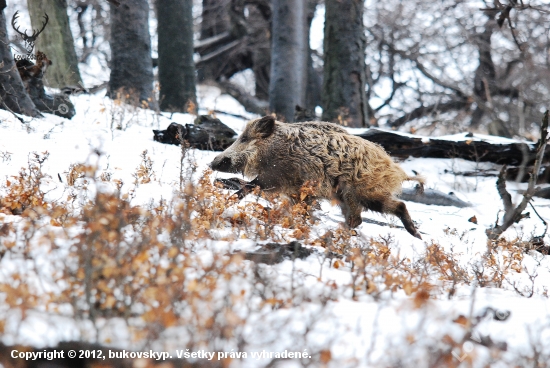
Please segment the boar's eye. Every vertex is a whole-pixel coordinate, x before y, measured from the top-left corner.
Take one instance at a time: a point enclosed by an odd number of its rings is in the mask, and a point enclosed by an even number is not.
[[[243,136],[240,137],[240,141],[241,143],[245,143],[251,140],[250,139],[248,136],[243,135]]]

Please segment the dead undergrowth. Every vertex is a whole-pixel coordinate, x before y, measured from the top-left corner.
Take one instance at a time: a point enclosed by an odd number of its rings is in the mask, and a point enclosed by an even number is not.
[[[53,180],[41,169],[49,154],[32,154],[27,168],[5,182],[0,199],[0,265],[2,269],[0,276],[0,333],[6,332],[6,325],[16,310],[21,323],[37,313],[57,315],[75,322],[82,340],[105,344],[124,343],[140,348],[156,346],[174,348],[173,341],[187,348],[214,351],[242,351],[260,345],[250,326],[282,311],[309,305],[315,306],[315,316],[303,317],[304,333],[288,339],[287,347],[296,350],[309,349],[310,357],[299,360],[305,365],[325,364],[331,360],[330,345],[312,347],[307,337],[329,311],[328,304],[336,300],[388,301],[401,296],[411,310],[430,308],[431,300],[452,299],[460,289],[471,286],[500,288],[514,291],[523,296],[546,295],[548,290],[536,286],[536,272],[523,265],[526,249],[520,239],[488,241],[486,252],[465,263],[460,261],[457,252],[433,241],[427,243],[424,253],[413,258],[401,255],[393,237],[365,238],[343,227],[327,229],[317,220],[315,202],[309,201],[314,185],[304,186],[299,198],[265,197],[257,191],[251,195],[256,199],[240,202],[232,194],[214,185],[208,170],[194,183],[190,172],[172,199],[141,206],[132,203],[132,194],[120,191],[122,184],[90,165],[82,164],[68,168],[63,199],[49,199],[47,188]],[[260,242],[288,242],[296,240],[316,250],[313,256],[319,260],[318,275],[297,267],[294,262],[290,273],[245,260],[240,253],[232,253],[230,245],[245,239]],[[453,355],[471,332],[474,315],[454,324],[462,328],[458,338],[448,335],[427,350],[424,357],[435,364],[458,365]],[[142,162],[134,175],[136,187],[156,180],[150,157],[143,151]],[[107,331],[120,321],[128,331],[128,342],[115,341]],[[335,270],[348,274],[347,281],[336,282],[326,273]],[[503,352],[498,346],[479,343],[497,357]],[[518,287],[516,274],[524,275],[530,287]],[[450,230],[449,235],[455,244],[463,244],[462,236]],[[282,313],[278,322],[283,325],[296,316]],[[416,337],[410,337],[410,349],[423,346]]]

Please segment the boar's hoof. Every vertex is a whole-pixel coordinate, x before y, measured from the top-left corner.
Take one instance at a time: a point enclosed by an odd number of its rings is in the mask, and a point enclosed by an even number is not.
[[[354,228],[358,226],[362,223],[362,219],[361,216],[351,216],[353,217],[349,217],[346,222],[347,224],[350,228]]]

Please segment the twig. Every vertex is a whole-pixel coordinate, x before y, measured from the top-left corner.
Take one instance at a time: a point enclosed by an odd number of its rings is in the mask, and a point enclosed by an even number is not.
[[[224,32],[214,36],[194,42],[194,49],[198,49],[210,46],[231,36],[230,32]]]
[[[499,195],[503,202],[505,212],[507,212],[511,210],[513,205],[512,203],[511,196],[507,190],[506,189],[506,177],[507,179],[506,171],[507,167],[508,166],[504,165],[501,170],[498,177],[496,184]]]
[[[237,46],[241,43],[241,40],[235,40],[223,46],[212,52],[201,57],[197,64],[198,65],[205,62],[210,60],[232,49]]]
[[[221,114],[238,118],[245,120],[250,120],[250,118],[242,115],[238,114],[231,113],[219,110],[212,110],[213,112],[217,114]]]
[[[1,101],[3,107],[8,111],[17,119],[22,123],[25,124],[29,123],[27,122],[20,117],[13,111],[8,107],[4,100],[0,97],[0,101]]]
[[[517,1],[515,0],[511,0],[509,5],[503,10],[501,12],[498,18],[497,23],[500,28],[502,28],[502,24],[503,26],[505,20],[508,19],[509,22],[510,20],[510,13],[513,8],[517,5]]]
[[[518,48],[521,54],[522,53],[523,55],[524,48],[517,38],[517,37],[514,31],[515,29],[509,16],[508,17],[508,22],[511,32],[514,41]]]
[[[545,227],[545,231],[544,232],[540,237],[542,239],[546,235],[548,228],[548,224],[540,215],[536,210],[532,203],[531,202],[529,203],[531,207],[537,216],[541,221]]]

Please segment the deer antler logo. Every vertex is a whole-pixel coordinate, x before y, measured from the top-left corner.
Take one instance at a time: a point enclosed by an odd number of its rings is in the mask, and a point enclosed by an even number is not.
[[[45,12],[45,23],[44,21],[41,30],[33,30],[33,33],[29,36],[26,29],[24,33],[20,31],[18,26],[16,26],[16,21],[19,15],[17,10],[12,17],[12,26],[17,33],[20,34],[25,43],[25,47],[29,55],[31,54],[34,48],[34,45],[37,38],[42,32],[45,28],[48,22],[49,18]]]

